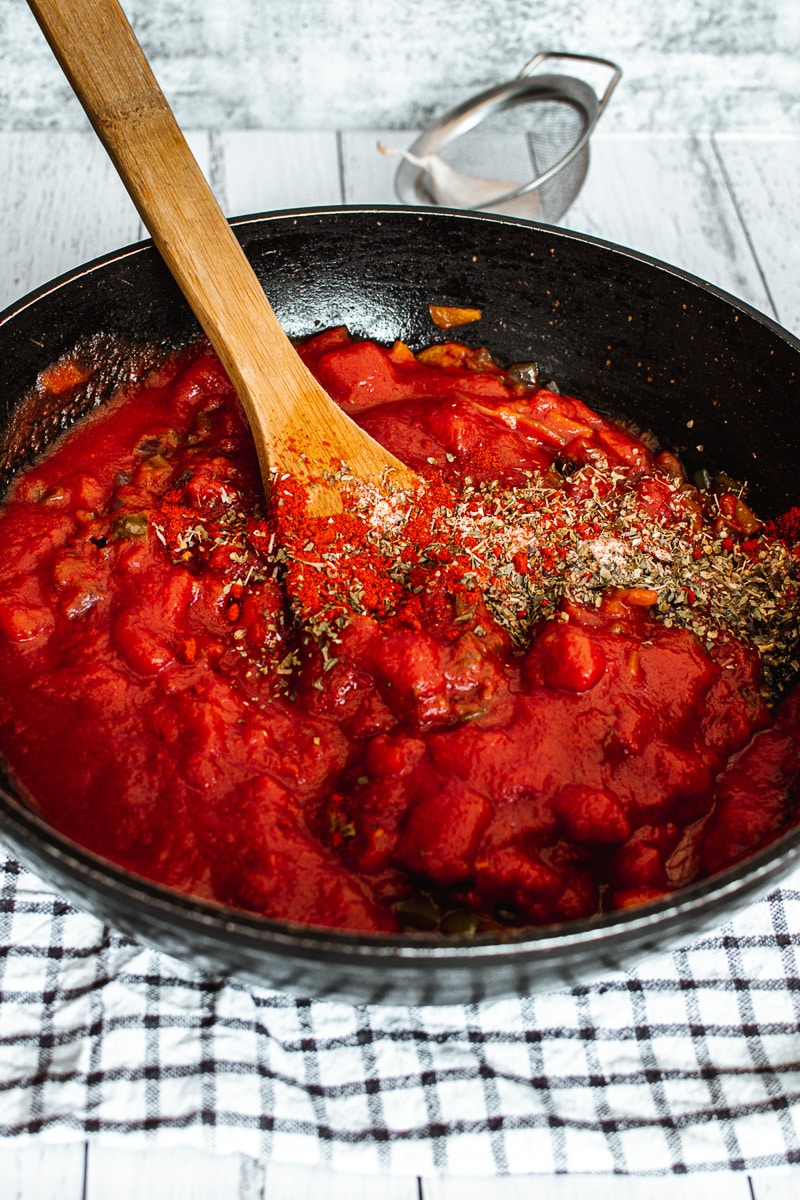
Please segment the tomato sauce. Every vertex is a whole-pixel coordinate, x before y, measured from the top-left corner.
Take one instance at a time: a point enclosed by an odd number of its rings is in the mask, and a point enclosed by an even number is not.
[[[308,520],[292,480],[278,480],[266,505],[250,434],[223,369],[205,344],[186,349],[82,421],[14,483],[0,517],[0,746],[31,802],[64,835],[138,874],[188,893],[292,922],[369,931],[428,929],[454,934],[575,919],[652,899],[747,856],[795,819],[798,802],[800,695],[789,686],[796,667],[799,563],[791,519],[764,527],[727,482],[708,492],[688,484],[674,458],[582,404],[455,342],[422,352],[358,341],[336,328],[301,347],[307,363],[341,406],[428,481],[417,497],[358,496],[340,517]],[[70,361],[54,369],[41,386],[65,387],[82,372]]]

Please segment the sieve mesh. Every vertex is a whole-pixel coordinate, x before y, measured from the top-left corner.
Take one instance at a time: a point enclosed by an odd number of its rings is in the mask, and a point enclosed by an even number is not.
[[[582,187],[589,166],[589,136],[622,72],[613,63],[588,56],[540,54],[530,61],[515,80],[485,92],[454,109],[420,137],[408,151],[382,150],[405,156],[396,176],[397,195],[406,203],[439,204],[513,214],[556,224],[565,214]],[[587,83],[567,75],[535,75],[538,66],[553,59],[575,60],[613,71],[601,100]]]
[[[490,115],[473,128],[443,144],[437,155],[451,167],[464,175],[512,183],[520,187],[543,175],[563,159],[578,142],[586,127],[586,116],[567,102],[546,101],[522,104]],[[480,206],[487,211],[511,211],[550,223],[559,221],[575,199],[583,184],[589,165],[588,143],[571,161],[533,190],[511,202],[495,207],[491,201]],[[435,201],[426,186],[431,202]],[[509,189],[500,187],[498,194]]]

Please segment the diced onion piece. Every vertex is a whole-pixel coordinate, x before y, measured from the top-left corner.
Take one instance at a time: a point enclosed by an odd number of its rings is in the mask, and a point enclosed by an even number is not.
[[[84,382],[90,377],[90,370],[71,359],[63,359],[44,369],[39,376],[39,384],[44,391],[54,395],[59,395]]]
[[[430,305],[429,310],[432,321],[437,327],[445,329],[468,324],[481,320],[482,316],[481,310],[476,308]]]

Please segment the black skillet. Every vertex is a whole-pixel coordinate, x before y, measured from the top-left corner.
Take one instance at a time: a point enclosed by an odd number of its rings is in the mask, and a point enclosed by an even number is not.
[[[689,472],[720,469],[749,483],[749,498],[762,517],[800,503],[800,342],[773,322],[718,290],[666,265],[587,237],[511,219],[438,210],[373,207],[315,210],[239,219],[234,227],[287,332],[296,338],[344,322],[354,334],[389,342],[400,336],[416,348],[442,337],[429,321],[429,303],[480,307],[484,319],[457,332],[470,344],[484,344],[504,363],[535,360],[542,375],[592,405],[657,433],[662,445],[680,454]],[[372,937],[290,926],[191,899],[134,877],[70,843],[35,817],[6,778],[0,794],[0,839],[42,878],[112,926],[212,972],[299,993],[375,1002],[448,1003],[587,982],[611,970],[633,966],[645,953],[688,941],[776,885],[794,865],[800,830],[794,830],[746,863],[658,903],[592,920],[489,938],[451,940],[423,935]],[[133,343],[179,343],[197,335],[195,320],[151,243],[143,243],[72,272],[27,297],[0,316],[0,467],[4,481],[79,412],[44,412],[34,390],[37,373],[87,336],[114,335]]]

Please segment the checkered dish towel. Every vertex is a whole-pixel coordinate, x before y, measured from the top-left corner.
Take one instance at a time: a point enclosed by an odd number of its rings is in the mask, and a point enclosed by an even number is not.
[[[631,973],[620,973],[599,984],[549,994],[438,1008],[360,1006],[304,999],[216,980],[116,934],[54,894],[13,860],[0,855],[0,1131],[1,1135],[176,1145],[351,1171],[436,1175],[578,1172],[655,1173],[775,1167],[800,1162],[800,974],[798,970],[800,875],[714,934],[679,952],[652,957]]]

